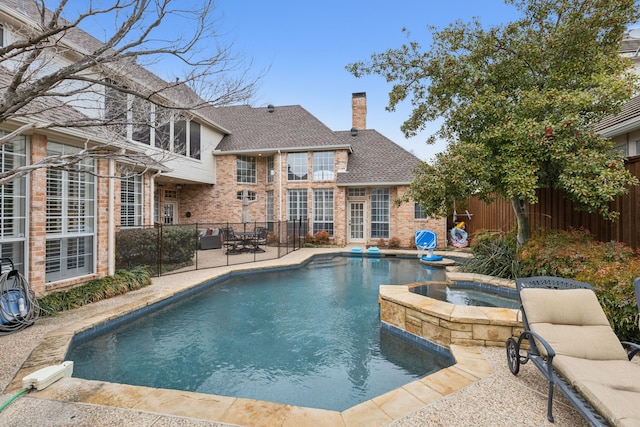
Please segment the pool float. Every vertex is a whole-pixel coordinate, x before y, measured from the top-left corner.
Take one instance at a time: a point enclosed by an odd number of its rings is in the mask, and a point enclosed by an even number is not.
[[[454,247],[461,248],[469,246],[468,237],[468,233],[461,227],[464,227],[464,222],[461,222],[450,230],[451,242]]]

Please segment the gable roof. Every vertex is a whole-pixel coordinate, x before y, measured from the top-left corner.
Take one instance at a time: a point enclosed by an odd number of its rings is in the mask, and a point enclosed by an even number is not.
[[[219,107],[210,112],[216,122],[221,124],[232,132],[222,138],[216,149],[226,153],[232,152],[267,151],[307,151],[311,149],[321,149],[350,148],[336,136],[334,132],[299,105],[274,107],[272,113],[268,107],[254,108],[243,104],[243,106]]]
[[[626,102],[619,114],[605,117],[604,119],[595,126],[595,130],[607,137],[611,137],[628,132],[639,127],[640,127],[640,95],[637,95]]]
[[[421,160],[375,130],[359,130],[356,136],[352,136],[350,131],[340,131],[334,133],[345,143],[350,143],[353,152],[349,155],[347,172],[338,172],[337,179],[337,186],[370,185],[392,185],[409,184],[414,178],[412,171],[421,161]]]

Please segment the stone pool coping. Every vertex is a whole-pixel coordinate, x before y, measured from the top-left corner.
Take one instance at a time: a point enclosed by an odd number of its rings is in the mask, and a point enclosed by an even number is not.
[[[420,283],[404,285],[381,286],[379,297],[381,313],[381,320],[398,328],[426,339],[434,343],[448,348],[453,345],[476,346],[504,346],[507,339],[513,336],[517,337],[524,330],[517,309],[457,305],[410,292],[410,287],[422,284]],[[515,282],[483,275],[453,271],[447,271],[447,281],[453,283],[473,283],[490,285],[515,290]]]
[[[477,349],[453,344],[449,347],[457,364],[340,412],[295,406],[254,400],[86,380],[75,378],[64,378],[44,390],[30,393],[31,397],[68,402],[82,403],[176,415],[247,426],[339,426],[343,427],[362,426],[382,426],[412,413],[424,406],[492,374],[492,368]],[[144,308],[208,281],[236,271],[270,267],[282,267],[298,265],[317,253],[336,253],[337,251],[299,251],[284,259],[243,266],[237,266],[181,275],[164,276],[157,279],[146,292],[129,292],[121,305],[87,317],[48,333],[30,354],[5,392],[14,393],[22,389],[21,378],[43,367],[61,363],[75,334],[82,332],[108,321]]]

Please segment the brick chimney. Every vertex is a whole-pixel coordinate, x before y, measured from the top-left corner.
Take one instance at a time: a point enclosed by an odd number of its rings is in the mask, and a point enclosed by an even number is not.
[[[366,92],[360,92],[356,93],[352,93],[352,127],[358,130],[366,130],[366,115],[367,111],[366,104]]]

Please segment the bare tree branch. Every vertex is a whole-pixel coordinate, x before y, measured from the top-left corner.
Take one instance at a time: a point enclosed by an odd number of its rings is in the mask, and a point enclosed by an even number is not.
[[[135,126],[157,127],[181,114],[198,113],[205,107],[226,105],[244,102],[252,98],[262,72],[254,75],[241,56],[234,56],[230,45],[221,44],[213,0],[195,0],[187,4],[181,0],[114,0],[98,2],[80,2],[32,0],[4,0],[5,4],[19,12],[3,25],[7,40],[5,46],[0,47],[0,123],[11,123],[10,130],[0,134],[0,146],[28,131],[71,128],[84,132],[89,147],[107,143],[117,146],[106,155],[130,162],[135,146],[142,153],[146,146],[128,140],[125,128]],[[57,167],[61,159],[46,158],[37,163],[0,174],[0,185],[37,169]],[[128,108],[120,114],[107,114],[107,93],[123,102]],[[165,63],[172,75],[165,81],[145,67],[156,68]],[[84,158],[101,158],[106,154],[88,148],[80,152]],[[63,161],[72,164],[76,157],[65,157]],[[128,146],[126,154],[120,150],[122,146]],[[167,153],[161,153],[162,160],[166,160]]]

